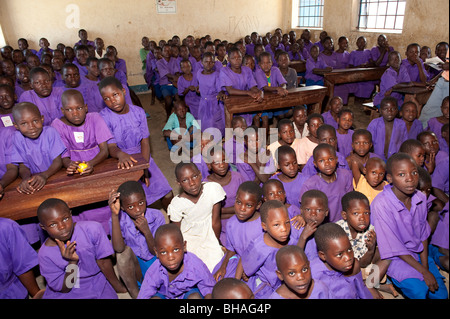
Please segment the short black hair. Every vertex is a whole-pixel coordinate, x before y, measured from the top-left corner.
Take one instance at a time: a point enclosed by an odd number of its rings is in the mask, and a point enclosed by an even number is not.
[[[309,126],[311,120],[315,118],[318,118],[322,120],[323,123],[324,121],[324,119],[322,115],[318,113],[314,113],[310,114],[307,118],[307,122]]]
[[[119,89],[123,89],[123,85],[122,84],[118,79],[113,76],[108,76],[110,77],[106,77],[101,80],[98,85],[99,91],[108,86],[112,85]]]
[[[417,136],[417,140],[421,141],[421,139],[427,136],[433,136],[437,138],[436,134],[434,132],[427,130],[429,131],[424,131],[420,132]]]
[[[313,156],[314,160],[317,160],[318,153],[323,150],[324,150],[328,149],[330,152],[336,156],[336,149],[331,145],[325,143],[321,143],[314,148],[313,152]]]
[[[270,179],[264,183],[262,188],[263,194],[264,195],[266,194],[267,188],[273,184],[275,184],[282,187],[283,191],[284,189],[283,183],[280,180],[276,179]]]
[[[332,132],[336,137],[336,129],[332,126],[328,124],[322,124],[317,130],[316,135],[317,133],[317,137],[318,136],[322,134],[322,132]]]
[[[145,196],[145,192],[142,186],[139,182],[135,181],[126,181],[119,186],[117,192],[121,193],[120,194],[120,200],[121,200],[128,197],[133,194],[141,194]]]
[[[382,107],[389,103],[393,104],[397,107],[398,106],[398,102],[396,98],[391,96],[387,96],[385,97],[384,97],[380,103],[380,111]]]
[[[261,222],[266,222],[269,214],[270,210],[281,208],[283,208],[286,212],[288,214],[286,206],[281,202],[277,200],[270,200],[263,203],[260,209],[260,214]]]
[[[236,193],[241,192],[247,193],[255,195],[257,202],[261,202],[262,201],[263,191],[259,184],[253,181],[246,181],[240,184]]]
[[[68,209],[70,209],[66,202],[58,198],[51,198],[44,200],[39,206],[37,210],[37,216],[40,222],[42,216],[48,209],[53,208],[57,206],[62,205]]]
[[[396,153],[389,157],[386,164],[386,174],[388,174],[392,175],[392,169],[394,165],[400,161],[407,160],[411,161],[417,168],[417,165],[415,161],[409,154],[400,152],[398,153]]]
[[[421,189],[426,183],[431,185],[432,183],[431,175],[430,174],[426,169],[422,167],[418,167],[419,179],[418,188]]]
[[[291,146],[287,145],[283,145],[281,146],[275,150],[275,156],[278,160],[281,156],[284,156],[288,154],[292,154],[292,155],[296,156],[296,152],[295,151]]]
[[[413,150],[414,150],[420,147],[423,148],[423,145],[419,140],[415,139],[408,139],[401,144],[399,151],[404,153],[411,154]]]
[[[22,111],[27,110],[33,112],[39,116],[41,116],[41,113],[38,107],[34,104],[30,102],[22,102],[14,105],[12,109],[12,115],[15,123],[17,123]]]
[[[347,193],[341,198],[342,211],[343,210],[344,212],[348,212],[349,207],[352,200],[356,200],[365,201],[369,207],[370,205],[369,201],[367,197],[367,196],[362,193],[358,191],[351,191]]]
[[[283,125],[292,125],[290,126],[294,127],[294,124],[292,120],[286,118],[282,118],[284,119],[279,120],[277,124],[277,130],[279,131]]]
[[[196,171],[200,172],[196,164],[191,162],[181,162],[177,164],[175,168],[175,176],[177,180],[178,180],[181,170],[186,167],[191,167]]]
[[[343,237],[348,238],[343,228],[337,224],[333,223],[326,223],[320,225],[317,229],[314,235],[314,238],[316,242],[317,250],[319,251],[326,252],[329,246],[330,240],[337,239]]]
[[[353,143],[356,139],[356,137],[361,136],[359,135],[365,136],[371,141],[369,142],[373,142],[372,140],[372,136],[371,132],[366,129],[356,129],[353,133],[352,137],[352,141]]]
[[[173,234],[183,243],[184,240],[180,228],[176,225],[172,223],[168,223],[170,224],[165,224],[158,227],[159,228],[155,231],[154,238],[155,246],[156,246],[161,237],[168,234]]]
[[[309,190],[304,193],[303,194],[301,198],[301,203],[303,203],[308,199],[316,198],[317,199],[321,199],[324,203],[328,210],[328,199],[327,195],[323,192],[319,190],[315,189],[310,189],[312,190]]]
[[[308,261],[306,254],[302,248],[296,245],[287,245],[285,246],[280,248],[277,252],[275,257],[277,268],[280,272],[280,266],[282,258],[287,255],[299,255],[306,261]]]

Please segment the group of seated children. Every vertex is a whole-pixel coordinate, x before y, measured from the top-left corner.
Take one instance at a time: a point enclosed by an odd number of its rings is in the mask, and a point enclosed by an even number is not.
[[[57,198],[46,199],[37,210],[37,222],[27,221],[18,227],[16,222],[0,217],[0,254],[4,256],[1,298],[117,298],[117,293],[128,292],[132,298],[280,298],[284,299],[333,298],[382,298],[379,289],[386,289],[395,295],[398,291],[408,298],[447,299],[448,295],[440,269],[448,272],[449,99],[442,100],[442,116],[430,120],[426,130],[416,130],[408,103],[403,103],[400,113],[397,98],[386,95],[380,102],[380,117],[372,121],[367,129],[352,130],[353,112],[344,107],[343,98],[336,96],[330,100],[330,112],[308,114],[304,106],[280,111],[277,125],[278,141],[265,147],[265,133],[258,125],[274,114],[245,114],[233,118],[233,136],[223,142],[206,133],[202,134],[198,154],[190,161],[177,164],[174,175],[181,192],[175,197],[167,180],[151,157],[148,126],[145,111],[128,100],[127,88],[114,74],[114,64],[106,62],[108,70],[96,89],[104,106],[96,105],[100,112],[88,111],[91,104],[78,86],[67,86],[59,93],[46,69],[36,67],[30,72],[32,96],[15,104],[14,92],[9,84],[0,86],[0,93],[10,97],[1,106],[9,114],[12,125],[0,128],[0,196],[7,201],[6,187],[20,177],[16,190],[23,194],[35,194],[45,186],[49,178],[64,167],[68,175],[92,173],[97,165],[109,157],[117,159],[117,169],[129,169],[135,162],[138,153],[150,164],[141,180],[126,182],[110,192],[107,206],[72,215],[67,203]],[[176,125],[165,125],[164,136],[177,143],[198,128],[186,109],[189,92],[200,93],[197,117],[210,112],[205,121],[219,130],[224,129],[222,99],[228,95],[248,95],[257,100],[263,99],[262,90],[285,94],[288,81],[283,81],[273,63],[290,54],[281,52],[274,61],[278,44],[278,31],[269,39],[268,55],[262,53],[255,33],[254,53],[259,52],[258,64],[261,70],[256,80],[250,67],[242,65],[243,44],[230,48],[226,60],[206,51],[203,55],[191,36],[186,39],[186,47],[193,50],[199,59],[182,59],[183,76],[171,72],[171,54],[179,44],[165,45],[156,64],[161,75],[159,85],[170,117],[189,133],[175,131]],[[350,66],[381,64],[390,50],[380,38],[380,56],[364,63],[359,53],[349,59]],[[312,45],[306,31],[296,56],[306,47],[330,49],[330,39],[325,35],[318,45]],[[38,265],[46,283],[45,289],[39,290],[32,268]],[[168,225],[161,211],[147,207],[160,199],[170,221]],[[182,81],[184,100],[177,101],[171,116],[173,98]],[[113,271],[112,254],[117,262],[118,277]],[[41,245],[38,253],[29,245],[40,241]],[[358,39],[358,48],[363,50],[365,45]],[[276,82],[281,86],[274,90],[271,85]],[[187,82],[198,79],[198,86]],[[205,50],[212,46],[205,40]],[[147,66],[155,64],[147,59]]]

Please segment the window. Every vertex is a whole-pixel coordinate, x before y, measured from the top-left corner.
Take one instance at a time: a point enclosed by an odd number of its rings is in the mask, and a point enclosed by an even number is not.
[[[365,31],[386,31],[396,33],[401,33],[403,26],[404,16],[405,12],[406,0],[360,0],[360,10],[358,26],[359,29]]]
[[[324,0],[298,0],[298,23],[297,27],[316,28],[323,28],[323,14]]]

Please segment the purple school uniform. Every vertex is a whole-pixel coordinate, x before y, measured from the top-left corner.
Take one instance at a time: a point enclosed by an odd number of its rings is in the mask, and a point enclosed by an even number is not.
[[[199,154],[195,154],[191,159],[191,162],[195,164],[197,164],[196,165],[202,176],[202,181],[205,181],[207,177],[209,174],[209,169],[201,153],[197,153]]]
[[[443,193],[449,194],[449,157],[448,155],[444,157],[438,162],[436,160],[436,166],[434,171],[432,175],[431,174],[432,182],[432,186],[440,189],[445,192]],[[443,152],[439,151],[438,154]]]
[[[158,259],[152,264],[146,273],[137,298],[140,299],[149,299],[158,293],[162,295],[167,299],[181,299],[186,293],[195,288],[199,289],[200,293],[204,296],[211,293],[213,288],[216,283],[213,276],[210,272],[207,267],[195,254],[186,251],[183,262],[184,270],[175,278],[170,283],[167,270]]]
[[[322,113],[322,114],[324,121],[324,123],[333,126],[337,131],[338,127],[338,124],[336,120],[335,120],[331,114],[331,111],[329,111]]]
[[[306,69],[305,78],[308,80],[314,81],[315,82],[323,80],[323,76],[319,75],[313,73],[313,69],[318,68],[318,69],[322,69],[327,68],[327,64],[322,60],[320,56],[319,56],[315,62],[313,58],[310,57],[306,59]]]
[[[146,82],[148,85],[149,87],[152,83],[152,80],[154,73],[153,65],[156,64],[156,59],[152,51],[149,51],[146,57],[146,62],[145,67],[146,65],[144,77]]]
[[[361,272],[352,276],[345,276],[340,272],[328,269],[324,262],[319,258],[314,258],[310,263],[312,278],[315,280],[321,280],[328,287],[330,292],[333,296],[333,299],[373,299],[372,295],[364,283]]]
[[[141,232],[137,229],[134,222],[127,213],[121,210],[119,214],[119,220],[121,232],[123,238],[126,245],[130,247],[136,256],[146,261],[151,260],[154,256],[150,252],[145,238]],[[157,209],[147,208],[145,215],[149,228],[153,236],[158,228],[166,223],[164,216],[161,211]],[[110,233],[112,233],[112,223],[110,218],[109,221]]]
[[[67,150],[63,153],[62,157],[68,157],[73,161],[90,161],[98,154],[100,150],[98,145],[111,139],[113,136],[105,122],[99,113],[87,113],[85,121],[81,126],[71,126],[66,124],[59,119],[53,121],[51,126],[57,130]]]
[[[310,41],[306,42],[306,40],[304,40],[304,48],[308,53],[309,54],[311,47],[315,44]]]
[[[375,106],[380,105],[382,99],[386,96],[386,92],[390,89],[397,84],[402,83],[409,82],[411,81],[408,72],[404,69],[400,68],[399,73],[390,66],[383,74],[381,78],[380,85],[380,90],[374,97],[373,102]],[[398,108],[403,104],[403,94],[396,92],[391,92],[390,96],[395,97],[397,100]]]
[[[247,285],[251,288],[255,295],[255,299],[264,299],[269,297],[275,289],[276,289],[280,286],[281,282],[278,278],[275,271],[277,269],[275,257],[278,249],[267,245],[264,241],[264,233],[259,235],[249,243],[247,248],[241,256],[242,264],[245,274],[250,277]],[[291,226],[291,231],[288,245],[296,245],[300,236],[300,231]]]
[[[6,164],[11,163],[10,159],[12,147],[12,137],[14,134],[16,130],[14,127],[0,127],[0,137],[1,135],[0,142],[0,180],[6,172],[7,171]]]
[[[295,53],[295,54],[290,51],[289,50],[288,55],[289,57],[291,62],[294,61],[299,61],[303,60],[303,61],[307,59],[303,56],[302,55],[300,51]]]
[[[325,55],[322,51],[319,55],[319,56],[329,67],[336,68],[336,60],[334,54],[333,55],[334,51],[331,55]]]
[[[117,294],[97,264],[97,260],[108,257],[114,253],[112,246],[100,224],[93,222],[84,221],[86,222],[77,222],[74,226],[71,242],[76,241],[76,252],[79,257],[78,268],[78,279],[71,291],[66,293],[60,292],[62,288],[68,262],[61,256],[61,252],[58,246],[48,246],[44,243],[41,247],[38,254],[41,274],[46,278],[47,286],[43,298],[48,299],[118,299]]]
[[[371,56],[370,50],[365,49],[361,51],[357,50],[351,52],[349,59],[349,65],[352,65],[356,67],[363,64],[370,62]],[[365,81],[356,83],[354,94],[358,97],[363,98],[370,98],[375,86],[375,81]]]
[[[254,56],[254,48],[255,44],[253,43],[249,43],[251,44],[248,44],[244,47],[246,47],[246,54],[249,55]]]
[[[313,156],[311,156],[305,165],[302,170],[302,174],[307,178],[308,178],[319,173],[319,169],[315,166],[313,162],[314,160]],[[338,159],[338,163],[337,167],[343,169],[350,171],[352,170],[348,167],[348,163],[345,156],[340,152],[336,152],[336,155]]]
[[[428,120],[426,129],[424,130],[434,132],[440,144],[441,144],[442,137],[441,130],[444,124],[438,121],[436,117],[435,117]]]
[[[108,141],[108,144],[115,143],[119,149],[129,154],[141,153],[141,140],[149,137],[149,131],[145,111],[141,108],[129,103],[129,112],[125,114],[117,114],[108,108],[104,108],[100,113],[112,133],[114,137]],[[141,182],[146,194],[147,206],[169,193],[172,189],[165,177],[150,155],[149,162],[149,167],[150,179],[149,177],[150,187]]]
[[[373,61],[377,61],[381,54],[380,49],[378,46],[375,46],[370,50],[371,58]],[[383,58],[380,64],[379,63],[380,68],[382,66],[386,66],[388,62],[388,60],[389,52],[394,51],[394,48],[390,46],[389,49],[389,51],[385,53]]]
[[[409,278],[416,278],[420,280],[424,280],[422,275],[416,270],[398,257],[404,255],[411,255],[418,261],[418,255],[424,248],[422,242],[428,238],[431,232],[430,227],[427,222],[427,203],[426,196],[422,193],[416,190],[411,199],[411,208],[409,211],[392,191],[392,185],[388,184],[384,188],[382,192],[375,197],[371,204],[371,223],[374,225],[377,236],[377,242],[381,259],[389,259],[391,262],[386,274],[400,282]]]
[[[325,193],[328,198],[329,215],[329,222],[335,222],[341,219],[341,210],[342,212],[341,198],[347,193],[353,190],[353,177],[351,172],[345,169],[337,168],[336,171],[336,179],[334,182],[330,183],[325,182],[318,174],[312,176],[304,182],[300,192],[299,201],[301,200],[301,196],[307,191],[312,189],[316,189],[321,191]]]
[[[291,220],[292,218],[301,214],[300,208],[294,205],[291,205],[287,208],[289,217]]]
[[[334,297],[327,286],[324,282],[320,280],[314,279],[314,285],[311,293],[308,299],[334,299]],[[279,295],[275,290],[270,297],[267,299],[284,299],[283,297]]]
[[[237,142],[235,138],[231,137],[223,143],[223,148],[225,151],[227,162],[236,165],[237,161],[237,157],[242,153],[244,152],[245,148],[243,141],[242,143]]]
[[[115,69],[116,69],[123,72],[126,76],[127,72],[127,70],[126,61],[124,59],[118,58],[118,59],[115,63]]]
[[[189,107],[189,112],[193,115],[195,119],[199,119],[199,110],[200,96],[194,91],[188,91],[188,93],[184,96],[186,105]],[[177,85],[178,91],[178,95],[183,96],[183,92],[190,86],[194,86],[196,87],[199,85],[196,74],[193,74],[193,76],[192,80],[188,81],[181,75],[178,79]]]
[[[347,68],[349,59],[349,54],[346,50],[344,53],[338,53],[334,52],[330,55],[326,55],[322,52],[319,56],[328,66],[334,69]],[[348,104],[348,96],[350,92],[354,92],[356,88],[356,83],[349,83],[347,84],[343,84],[335,85],[334,90],[334,96],[338,96],[342,98],[344,104]]]
[[[350,53],[347,51],[342,52],[342,53],[334,51],[333,53],[336,63],[335,67],[338,69],[341,69],[348,68],[349,64],[350,57]]]
[[[82,94],[85,104],[87,104],[89,112],[99,112],[104,106],[102,98],[100,101],[96,95],[99,95],[99,90],[97,84],[93,81],[84,78],[84,80],[80,80],[80,85],[74,89],[78,91]],[[63,92],[67,90],[72,89],[65,86],[63,88]]]
[[[72,63],[76,65],[78,67],[80,75],[80,77],[83,77],[87,75],[88,73],[87,67],[85,64],[84,66],[80,64],[78,60],[75,58]]]
[[[421,122],[417,119],[415,119],[408,133],[408,139],[416,139],[418,134],[422,132],[423,130],[423,126]]]
[[[421,82],[420,77],[420,75],[418,67],[415,63],[411,64],[408,60],[409,59],[403,59],[401,62],[400,69],[403,69],[407,71],[412,82]],[[428,76],[428,72],[425,69],[423,61],[419,58],[421,65],[422,68],[424,72],[425,76]]]
[[[283,185],[286,195],[286,203],[298,207],[296,208],[300,208],[299,200],[299,196],[300,190],[303,184],[308,178],[308,176],[303,174],[299,172],[294,180],[290,182],[285,182],[281,181],[279,177],[282,173],[281,172],[271,177],[270,179],[276,179],[280,181]]]
[[[52,127],[44,127],[39,137],[35,139],[31,139],[22,135],[20,131],[15,131],[13,136],[10,162],[17,165],[22,163],[29,168],[32,174],[37,174],[46,171],[50,166],[55,158],[62,154],[66,149],[57,131]]]
[[[61,96],[64,90],[62,87],[56,87],[52,89],[51,94],[47,97],[41,98],[36,94],[34,90],[25,91],[21,96],[18,102],[29,102],[35,104],[39,108],[40,112],[44,117],[44,125],[49,126],[54,119],[62,117],[61,106]]]
[[[269,77],[271,81],[270,87],[280,87],[285,84],[287,84],[287,82],[281,73],[281,71],[276,67],[272,66]],[[265,86],[268,86],[268,79],[265,73],[262,69],[257,69],[255,72],[255,79],[257,83],[258,88],[262,91]]]
[[[439,216],[440,218],[436,227],[435,231],[432,236],[430,243],[431,244],[445,249],[449,249],[449,203],[448,201],[445,205],[444,209],[440,212]]]
[[[236,165],[237,171],[241,173],[245,180],[246,181],[255,181],[256,175],[254,171],[250,165],[246,163],[245,164],[241,158],[240,157],[237,161]],[[266,164],[259,169],[263,168],[262,169],[264,174],[271,174],[275,172],[276,172],[276,168],[274,160],[272,156],[268,155]],[[261,148],[260,152],[265,152],[265,148]]]
[[[33,248],[28,243],[24,232],[16,222],[10,219],[0,217],[0,299],[25,299],[28,295],[28,291],[21,282],[18,277],[30,270],[38,264],[37,254]]]
[[[203,74],[202,70],[198,70],[196,76],[198,83],[200,94],[200,98],[198,110],[198,116],[201,123],[202,131],[210,127],[214,127],[220,130],[224,134],[225,124],[224,111],[223,104],[217,100],[217,94],[221,91],[220,78],[221,72],[216,71],[210,74]]]
[[[41,57],[44,53],[44,52],[43,48],[39,48],[41,49],[35,53],[38,57],[40,61],[41,59]],[[52,55],[53,51],[54,50],[50,48],[49,47],[45,53],[49,53],[48,54]]]
[[[167,76],[167,74],[174,74],[175,72],[176,63],[176,59],[172,58],[171,57],[169,61],[167,61],[163,58],[162,58],[156,62],[156,66],[159,74],[160,76],[160,81],[159,83],[161,86],[171,84]]]
[[[352,136],[354,132],[353,130],[349,129],[347,133],[348,134],[340,134],[340,133],[336,131],[337,140],[338,148],[339,153],[340,153],[346,158],[351,154],[353,150],[352,145]]]
[[[236,89],[243,90],[249,90],[257,85],[256,81],[253,76],[252,70],[245,66],[241,66],[241,73],[236,73],[229,67],[223,67],[220,73],[219,80],[221,90],[226,91],[226,87],[230,86]],[[246,120],[247,126],[249,126],[252,124],[252,114],[239,114]]]
[[[383,117],[379,117],[371,121],[366,129],[371,132],[372,136],[374,151],[381,159],[385,160],[395,153],[397,153],[401,145],[404,141],[408,139],[408,134],[407,130],[406,125],[402,119],[395,118],[389,145],[388,151],[387,158],[385,157],[384,152],[385,136],[385,125]]]

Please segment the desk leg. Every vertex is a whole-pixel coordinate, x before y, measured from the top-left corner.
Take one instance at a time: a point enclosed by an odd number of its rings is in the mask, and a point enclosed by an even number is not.
[[[324,112],[328,111],[330,108],[330,101],[334,95],[334,83],[331,82],[325,78],[324,79],[324,84],[328,89],[327,97],[328,95],[328,97]],[[319,113],[321,113],[320,111]]]
[[[224,107],[225,117],[225,126],[226,128],[230,128],[232,127],[231,125],[233,114],[234,113],[230,113],[226,106]]]

